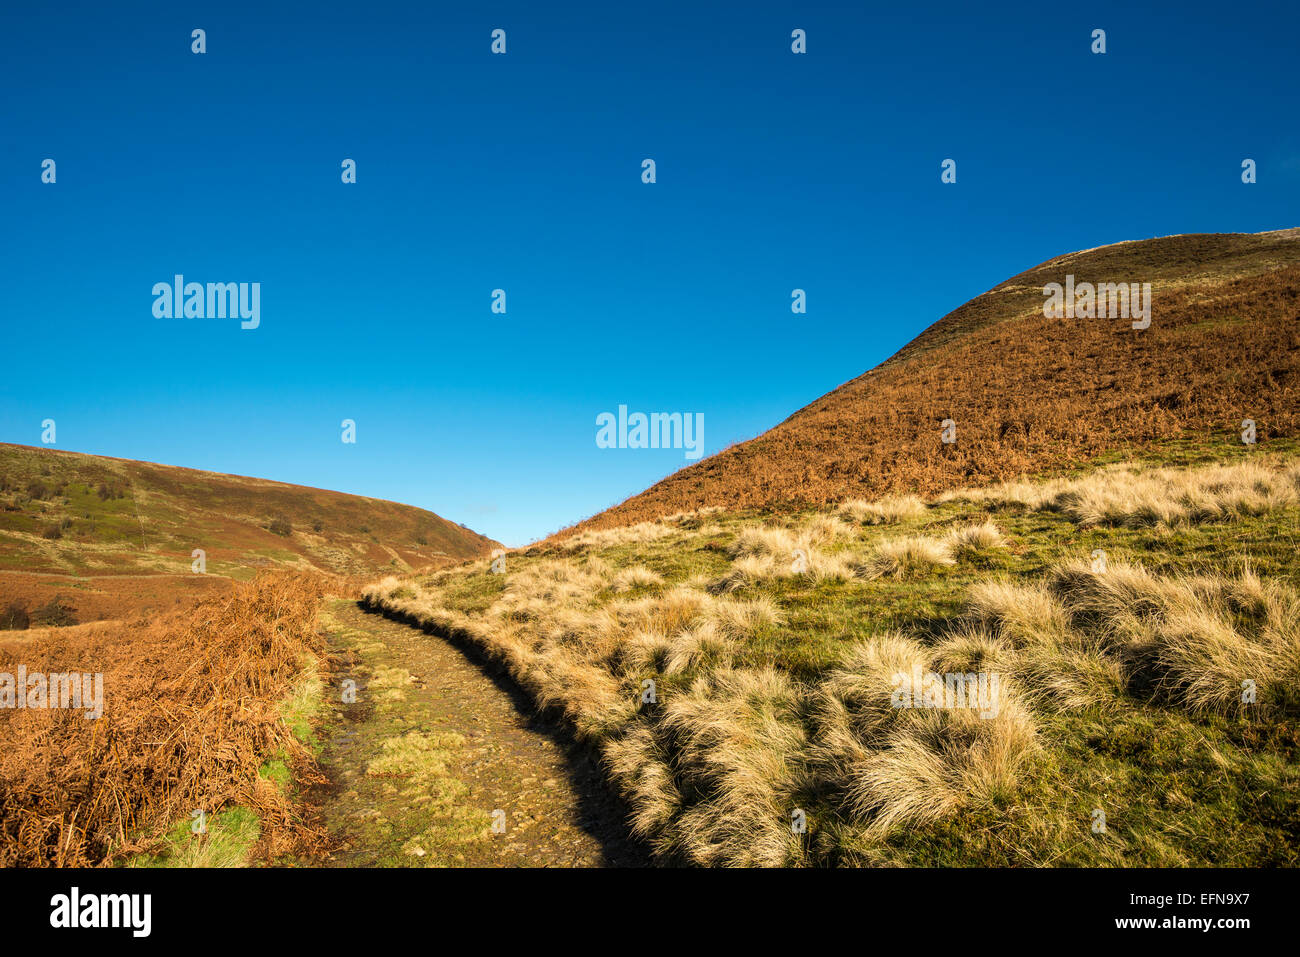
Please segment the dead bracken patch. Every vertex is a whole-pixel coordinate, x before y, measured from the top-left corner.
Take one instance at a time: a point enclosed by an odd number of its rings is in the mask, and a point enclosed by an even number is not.
[[[284,794],[258,775],[260,766],[275,754],[310,776],[311,758],[283,718],[281,709],[305,663],[323,650],[315,629],[318,604],[330,582],[325,576],[274,572],[234,587],[231,593],[161,617],[46,630],[38,639],[0,637],[0,671],[103,673],[104,711],[96,720],[65,708],[0,711],[0,865],[71,867],[119,862],[161,844],[166,832],[198,807],[211,816],[231,805],[253,809],[261,818],[261,850],[267,854],[309,846],[321,836]]]

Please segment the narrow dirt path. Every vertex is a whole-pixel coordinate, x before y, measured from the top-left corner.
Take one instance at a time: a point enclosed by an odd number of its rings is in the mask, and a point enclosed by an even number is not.
[[[535,716],[526,698],[514,685],[446,640],[360,609],[353,601],[327,602],[320,623],[341,663],[328,678],[327,708],[320,734],[322,768],[329,781],[311,794],[337,844],[327,864],[334,866],[635,866],[649,863],[644,849],[627,835],[624,807],[609,793],[596,762],[553,723]]]

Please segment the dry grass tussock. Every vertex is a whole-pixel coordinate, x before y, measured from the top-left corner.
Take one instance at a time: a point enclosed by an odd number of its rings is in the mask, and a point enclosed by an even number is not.
[[[864,525],[875,525],[896,524],[923,516],[926,512],[926,506],[918,496],[896,496],[885,498],[876,502],[871,502],[860,499],[853,499],[843,502],[836,511],[842,518]]]
[[[949,531],[945,539],[955,555],[975,554],[992,549],[1006,547],[1008,543],[1001,531],[990,519],[979,524],[955,527]]]
[[[1077,561],[1056,566],[1042,581],[1020,584],[1002,580],[983,581],[970,588],[969,620],[1007,652],[999,659],[1030,692],[1071,708],[1114,703],[1124,692],[1161,699],[1190,712],[1238,713],[1249,707],[1287,707],[1300,683],[1300,592],[1283,581],[1262,582],[1249,568],[1235,576],[1197,575],[1159,576],[1134,563],[1110,562],[1105,571],[1095,571],[1089,562]]]
[[[888,575],[898,578],[923,575],[936,568],[956,564],[952,543],[943,539],[924,536],[907,536],[883,541],[855,565],[855,569],[862,578],[871,579]]]
[[[664,580],[662,576],[655,572],[642,566],[633,566],[616,573],[609,586],[612,592],[619,593],[628,591],[638,587],[651,587],[664,584]]]
[[[1251,707],[1295,709],[1300,701],[1300,592],[1284,582],[1263,582],[1248,570],[1237,576],[1156,576],[1135,565],[1115,564],[1102,574],[1080,561],[1053,568],[1045,580],[1022,585],[996,580],[979,583],[970,590],[966,617],[931,647],[897,633],[880,634],[853,647],[816,691],[817,734],[812,763],[824,784],[840,792],[847,811],[865,820],[868,834],[883,834],[896,827],[939,819],[963,806],[986,805],[1014,791],[1018,773],[1037,746],[1036,713],[1118,705],[1126,695],[1157,701],[1191,712],[1237,713]],[[995,715],[973,708],[897,708],[890,699],[901,688],[915,687],[915,675],[998,675]]]
[[[1162,468],[1141,470],[1129,465],[1103,469],[1081,478],[1057,479],[1042,483],[1012,482],[985,489],[948,493],[940,501],[967,501],[1022,506],[1033,510],[1062,512],[1084,526],[1100,525],[1136,527],[1194,525],[1260,515],[1300,504],[1300,464],[1261,456],[1261,460],[1194,468]]]
[[[709,583],[709,590],[718,593],[726,593],[782,578],[802,577],[812,581],[844,581],[854,576],[848,556],[827,551],[824,547],[852,534],[852,529],[834,516],[816,516],[799,529],[768,525],[746,527],[739,532],[727,550],[733,561],[731,569],[723,576]]]
[[[601,531],[589,531],[566,538],[561,544],[562,551],[569,552],[635,543],[640,544],[651,542],[679,534],[681,529],[697,529],[702,527],[706,517],[722,512],[720,506],[684,512],[628,526],[608,529]]]
[[[889,576],[896,578],[922,577],[936,569],[956,565],[959,559],[971,557],[991,549],[1007,547],[1008,542],[996,525],[987,520],[981,524],[955,527],[941,536],[914,535],[881,540],[868,553],[845,559],[857,577],[869,580]]]
[[[1263,582],[1248,568],[1236,576],[1208,575],[1161,577],[1135,564],[1111,563],[1104,573],[1094,572],[1089,564],[1079,562],[1055,568],[1048,582],[1084,643],[1121,668],[1127,686],[1171,701],[1191,712],[1237,713],[1251,706],[1290,707],[1300,696],[1300,592],[1284,581]]]
[[[954,528],[942,536],[913,535],[881,540],[865,551],[852,545],[833,552],[823,548],[853,534],[852,529],[834,517],[822,522],[809,522],[799,531],[771,525],[748,527],[739,532],[727,550],[733,558],[731,569],[708,585],[713,593],[729,593],[782,578],[802,578],[814,582],[861,579],[921,577],[935,569],[955,565],[959,558],[1006,546],[1008,541],[992,522]]]
[[[199,807],[213,814],[234,804],[251,809],[261,817],[261,851],[267,854],[311,847],[321,836],[304,822],[287,796],[257,774],[261,764],[277,753],[309,777],[314,760],[285,723],[282,710],[308,665],[324,652],[315,624],[321,597],[335,582],[322,576],[273,572],[236,587],[232,593],[156,619],[89,626],[36,643],[0,639],[0,672],[13,674],[21,664],[30,672],[103,672],[103,717],[88,721],[81,710],[33,709],[3,712],[0,723],[0,865],[81,866],[117,862],[161,845],[165,831]]]
[[[783,674],[771,669],[720,669],[694,680],[685,693],[671,696],[654,730],[672,759],[676,778],[689,782],[692,791],[709,797],[686,806],[654,840],[663,855],[706,865],[779,866],[798,859],[801,841],[789,825],[801,782],[800,756],[808,750],[808,739],[802,718],[803,692]]]
[[[901,691],[921,696],[929,674],[936,674],[953,648],[942,649],[938,654],[905,635],[887,632],[853,646],[818,689],[815,714],[818,730],[813,762],[824,783],[838,791],[848,812],[866,822],[867,833],[882,835],[897,827],[937,820],[965,805],[987,804],[1014,790],[1018,771],[1036,747],[1036,723],[1014,685],[989,683],[974,707],[899,706]]]

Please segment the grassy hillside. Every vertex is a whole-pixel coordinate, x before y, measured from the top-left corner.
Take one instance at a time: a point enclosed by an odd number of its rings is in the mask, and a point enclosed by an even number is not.
[[[611,780],[631,805],[634,826],[665,860],[702,864],[1001,865],[1297,865],[1300,842],[1300,448],[1279,439],[1272,454],[1224,442],[1214,463],[1184,467],[1185,448],[1153,448],[1154,460],[918,499],[851,500],[780,516],[709,509],[541,544],[507,555],[505,574],[491,574],[486,560],[418,577],[390,577],[363,592],[368,605],[481,649],[602,754]],[[976,681],[966,701],[952,696],[966,678]]]
[[[703,507],[789,507],[829,503],[853,496],[905,492],[923,494],[1025,474],[1044,473],[1110,452],[1133,454],[1152,444],[1176,440],[1207,447],[1238,436],[1243,418],[1254,419],[1261,442],[1300,433],[1300,229],[1259,234],[1187,235],[1112,245],[1055,258],[1000,284],[937,322],[885,363],[817,400],[768,432],[682,470],[629,500],[566,531],[609,528]],[[1078,282],[1151,282],[1153,304],[1150,328],[1135,331],[1127,319],[1045,319],[1042,288],[1048,282],[1064,282],[1068,273]],[[950,418],[957,427],[955,444],[941,442],[941,423]]]
[[[208,596],[223,587],[222,579],[248,580],[261,568],[285,566],[348,575],[372,575],[381,570],[420,567],[487,554],[495,542],[422,509],[381,500],[251,478],[48,449],[0,444],[0,608],[18,600],[35,609],[60,596],[77,606],[77,619],[83,621],[172,605],[183,598]],[[191,570],[193,549],[205,550],[207,575],[194,575]]]

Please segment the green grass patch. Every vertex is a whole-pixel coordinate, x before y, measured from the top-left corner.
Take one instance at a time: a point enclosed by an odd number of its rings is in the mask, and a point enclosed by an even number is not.
[[[250,852],[260,836],[260,822],[257,814],[248,808],[235,806],[204,819],[201,825],[198,819],[178,821],[166,835],[164,847],[156,852],[137,856],[128,861],[125,866],[132,867],[192,868],[199,867],[244,867]]]

